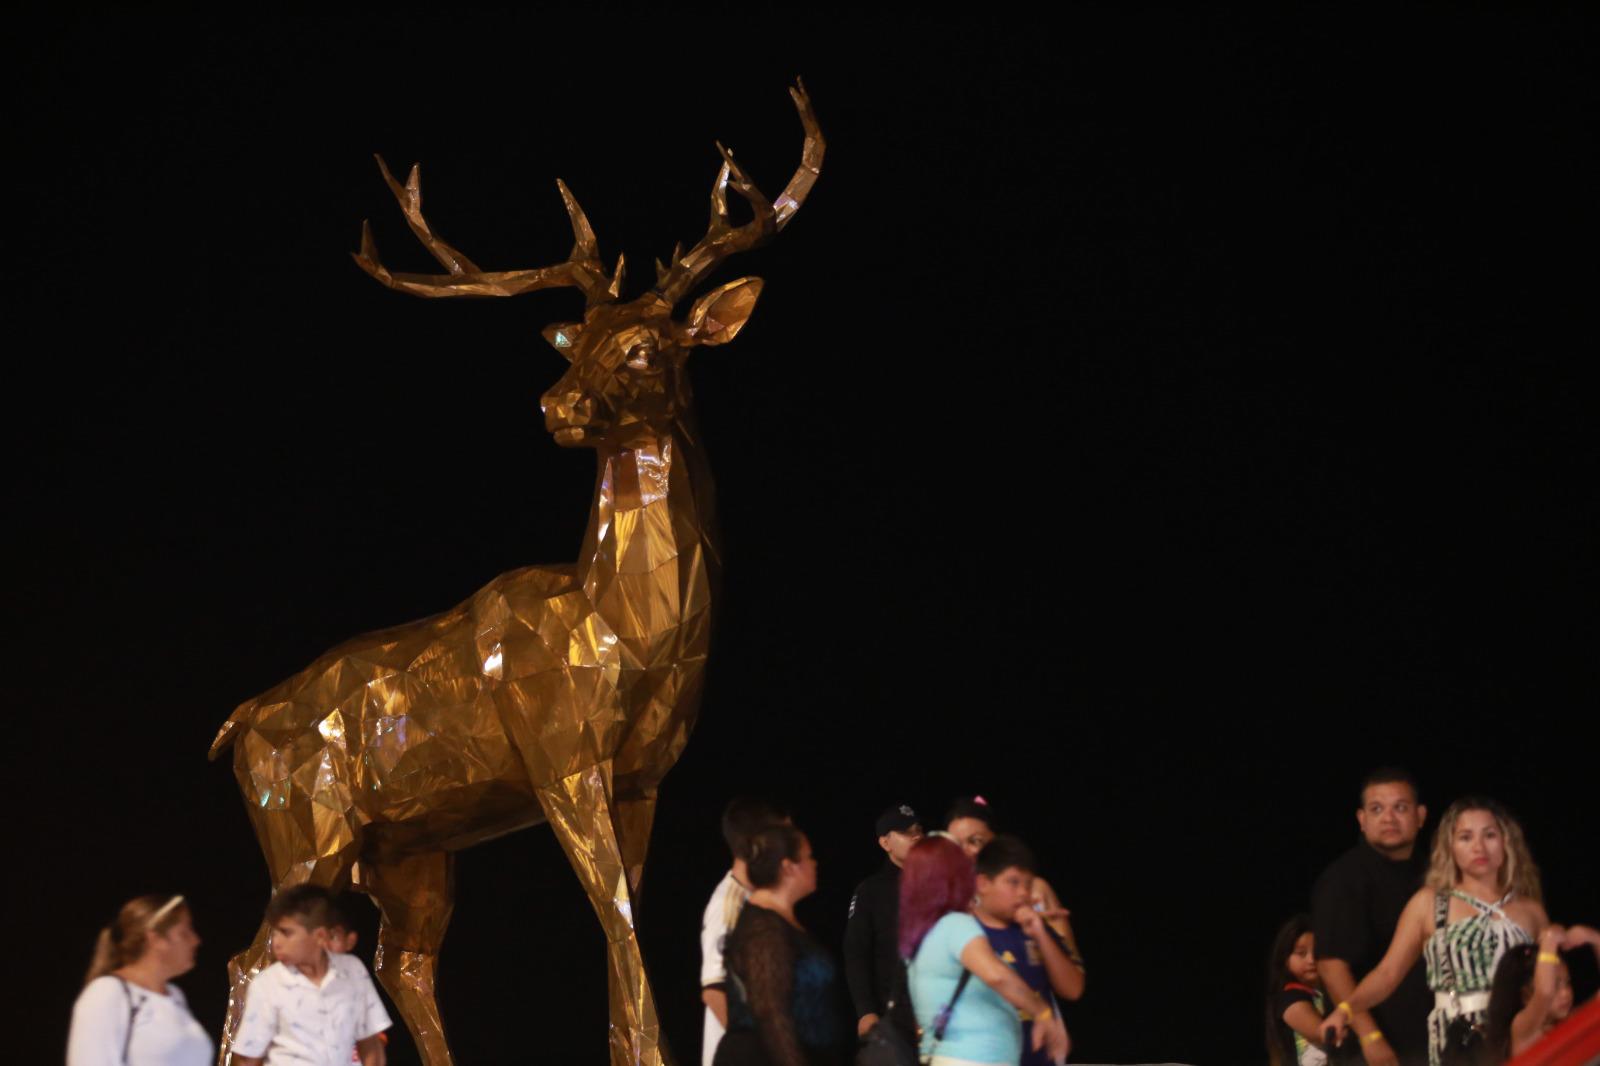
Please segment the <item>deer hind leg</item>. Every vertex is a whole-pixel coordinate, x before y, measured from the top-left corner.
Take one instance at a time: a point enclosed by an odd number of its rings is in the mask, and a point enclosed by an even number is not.
[[[293,810],[273,811],[253,819],[269,865],[274,887],[273,894],[303,882],[322,885],[338,893],[348,886],[359,843],[359,833],[348,815],[339,817],[337,826],[329,822],[329,815],[312,810],[309,815],[316,828],[312,834],[303,833]],[[270,964],[270,927],[264,919],[249,947],[229,959],[228,972],[230,989],[228,1006],[218,1050],[218,1066],[230,1066],[232,1060],[231,1045],[243,1012],[248,985],[258,972]],[[321,847],[315,842],[321,836]]]
[[[454,854],[447,852],[434,852],[378,863],[363,860],[360,871],[361,887],[371,895],[382,913],[373,970],[396,1005],[413,1038],[424,1066],[451,1066],[453,1060],[448,1049],[435,994],[435,984],[438,955],[454,905]]]
[[[539,798],[547,817],[593,904],[607,938],[610,1006],[610,1061],[613,1066],[652,1066],[669,1063],[634,926],[633,903],[623,850],[613,821],[612,768],[610,760],[561,780],[552,787],[539,789]]]

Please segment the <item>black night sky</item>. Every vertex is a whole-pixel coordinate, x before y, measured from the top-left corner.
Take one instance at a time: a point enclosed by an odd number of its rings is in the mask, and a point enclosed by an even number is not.
[[[768,281],[752,323],[733,345],[696,354],[694,387],[721,503],[725,577],[699,730],[665,785],[639,917],[646,959],[678,1061],[698,1061],[698,915],[726,863],[715,817],[732,794],[765,792],[789,804],[820,854],[822,885],[800,916],[836,946],[851,886],[876,865],[871,817],[892,800],[936,817],[958,792],[982,792],[1034,847],[1072,911],[1090,967],[1089,995],[1068,1016],[1078,1062],[1257,1062],[1263,955],[1272,932],[1354,834],[1355,783],[1374,764],[1411,766],[1435,811],[1469,790],[1499,796],[1524,819],[1556,921],[1600,920],[1594,794],[1596,449],[1592,381],[1597,194],[1595,23],[1588,17],[1476,7],[1411,15],[1330,8],[1288,15],[1089,10],[1042,25],[812,15],[372,16],[227,26],[200,16],[123,16],[20,27],[7,46],[7,410],[10,462],[9,852],[33,1024],[12,1027],[12,1061],[56,1061],[95,929],[131,894],[186,892],[206,943],[183,988],[209,1031],[221,1026],[227,956],[249,941],[270,886],[229,766],[204,756],[227,713],[348,636],[444,610],[513,566],[574,559],[593,481],[593,457],[554,446],[536,404],[563,367],[536,331],[580,310],[572,291],[500,301],[419,301],[381,289],[349,262],[364,217],[396,269],[430,270],[370,159],[422,163],[429,221],[489,270],[555,263],[571,246],[556,177],[582,200],[608,258],[625,251],[639,292],[653,258],[700,236],[720,138],[772,195],[797,163],[801,133],[784,87],[803,74],[830,144],[817,190],[778,241],[719,270]],[[463,852],[440,996],[460,1063],[605,1061],[602,934],[552,835],[542,827]],[[416,1061],[401,1027],[390,1061]]]

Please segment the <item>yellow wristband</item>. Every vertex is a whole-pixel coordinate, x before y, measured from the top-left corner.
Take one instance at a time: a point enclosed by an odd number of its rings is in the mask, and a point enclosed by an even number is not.
[[[1048,1021],[1053,1017],[1053,1012],[1051,1008],[1047,1006],[1033,1017],[1032,1021],[1036,1024]]]
[[[1336,1010],[1341,1010],[1345,1012],[1348,1018],[1353,1019],[1354,1011],[1348,1003],[1349,1002],[1341,1001],[1336,1005]]]
[[[1550,963],[1554,964],[1562,962],[1559,955],[1551,952],[1540,952],[1537,956],[1537,963]]]
[[[1375,1029],[1362,1037],[1362,1044],[1371,1044],[1383,1039],[1383,1034],[1381,1030]]]

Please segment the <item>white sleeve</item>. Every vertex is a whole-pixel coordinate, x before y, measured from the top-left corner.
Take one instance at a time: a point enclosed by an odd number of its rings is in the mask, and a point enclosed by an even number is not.
[[[232,1053],[251,1058],[263,1058],[277,1032],[277,1012],[268,971],[262,971],[248,984],[243,1015],[231,1045]]]
[[[703,914],[701,937],[702,963],[700,977],[702,988],[723,983],[726,979],[723,957],[724,939],[727,931],[724,916],[725,894],[722,890],[723,885],[719,884],[718,890],[714,892]]]
[[[361,961],[352,957],[364,986],[363,999],[360,1021],[357,1028],[357,1040],[364,1040],[392,1027],[392,1021],[383,1005],[375,986],[374,980]]]
[[[66,1066],[122,1066],[123,1052],[129,1036],[132,1010],[129,998],[117,979],[109,976],[98,978],[85,987],[74,1004],[66,1058]]]

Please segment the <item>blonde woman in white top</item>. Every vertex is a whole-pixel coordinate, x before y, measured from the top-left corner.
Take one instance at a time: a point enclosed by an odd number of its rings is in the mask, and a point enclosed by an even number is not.
[[[209,1066],[215,1051],[211,1040],[190,1013],[182,993],[170,980],[192,969],[200,939],[193,929],[190,912],[181,896],[141,896],[124,904],[113,923],[101,931],[83,989],[74,1006],[66,1060],[67,1066]]]

